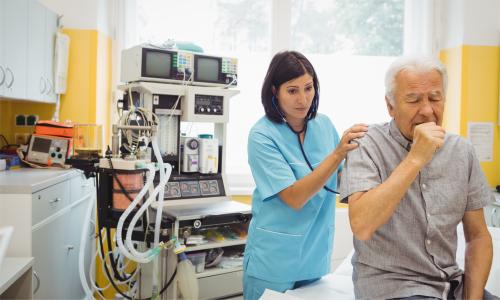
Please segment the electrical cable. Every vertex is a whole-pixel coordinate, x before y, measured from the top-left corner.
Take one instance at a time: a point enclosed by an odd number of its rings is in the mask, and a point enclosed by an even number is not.
[[[119,294],[127,299],[132,300],[132,299],[139,300],[151,300],[151,297],[147,298],[133,298],[125,294],[119,289],[114,281],[107,266],[107,264],[104,264],[105,273],[109,281],[112,285],[113,287]],[[159,295],[163,294],[166,290],[171,284],[177,273],[177,267],[176,267],[171,277],[160,291]],[[101,254],[105,253],[104,252],[104,246],[103,246],[101,230],[97,230],[99,231],[99,245],[101,250]]]
[[[109,226],[106,226],[106,231],[108,248],[111,265],[115,276],[115,279],[117,279],[120,281],[127,281],[134,276],[127,277],[129,278],[124,278],[117,269],[116,260],[115,262],[114,256],[112,250],[111,238],[110,231],[111,231]]]
[[[0,134],[0,136],[6,145],[9,144],[7,140],[3,134]]]

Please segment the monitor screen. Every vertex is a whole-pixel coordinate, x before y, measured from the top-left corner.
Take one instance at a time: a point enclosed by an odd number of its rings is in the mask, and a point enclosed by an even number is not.
[[[34,137],[33,145],[31,150],[37,152],[48,153],[51,145],[51,140],[49,139]]]
[[[196,81],[214,82],[218,82],[219,78],[220,63],[220,59],[216,58],[206,57],[197,57],[196,70],[195,69],[196,75]]]
[[[149,77],[170,78],[171,76],[172,55],[171,53],[156,51],[147,51],[145,58],[145,72],[144,76]]]

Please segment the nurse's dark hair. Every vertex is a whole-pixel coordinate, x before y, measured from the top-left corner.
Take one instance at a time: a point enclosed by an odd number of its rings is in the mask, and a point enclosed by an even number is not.
[[[277,102],[273,104],[273,98],[283,83],[299,77],[307,73],[313,78],[313,85],[315,90],[315,94],[310,108],[306,118],[311,119],[316,116],[319,103],[319,83],[317,75],[310,61],[301,53],[294,51],[284,51],[276,54],[272,59],[262,86],[261,99],[267,117],[272,121],[278,123],[283,123],[283,119],[278,110],[279,106]],[[273,86],[275,90],[273,93]]]

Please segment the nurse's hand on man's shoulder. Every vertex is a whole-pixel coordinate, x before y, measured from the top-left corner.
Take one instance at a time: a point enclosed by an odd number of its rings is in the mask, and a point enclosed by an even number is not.
[[[363,137],[368,130],[368,125],[364,124],[355,124],[344,132],[340,141],[335,150],[342,158],[345,158],[348,152],[358,147],[358,143],[356,143],[356,139]]]

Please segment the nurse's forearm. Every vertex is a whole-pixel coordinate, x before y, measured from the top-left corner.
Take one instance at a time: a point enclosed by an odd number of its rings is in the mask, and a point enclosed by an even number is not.
[[[289,206],[297,210],[301,209],[307,202],[311,198],[319,191],[320,191],[328,180],[337,169],[344,158],[334,152],[333,152],[328,156],[309,174],[298,180],[290,186],[279,193],[280,198]]]

